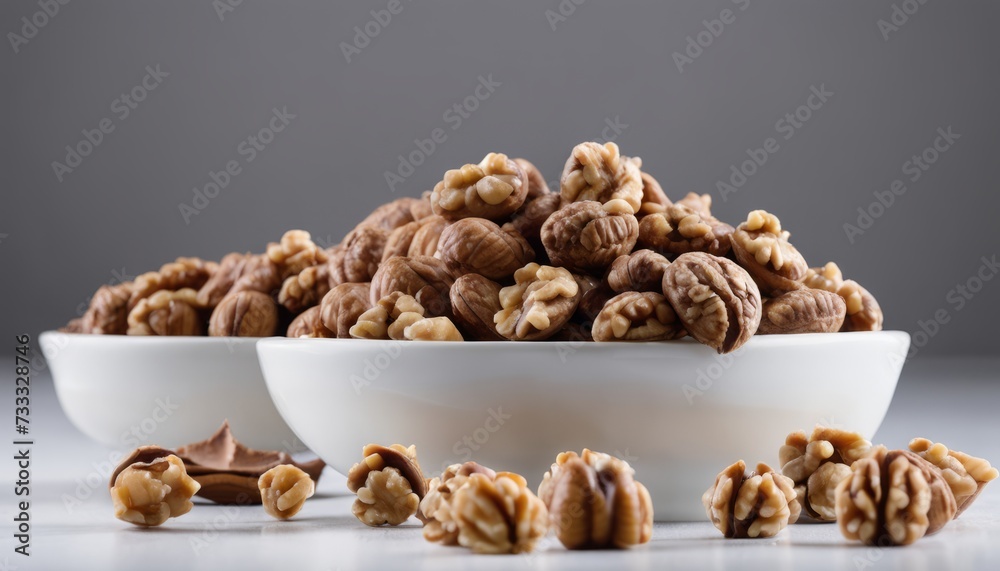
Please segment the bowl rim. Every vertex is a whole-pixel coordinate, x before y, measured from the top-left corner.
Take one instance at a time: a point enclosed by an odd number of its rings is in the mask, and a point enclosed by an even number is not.
[[[216,344],[231,345],[235,343],[246,344],[254,344],[264,337],[211,336],[172,336],[140,335],[119,335],[66,332],[55,330],[48,330],[40,333],[37,339],[51,338],[59,336],[69,338],[86,343],[112,343],[153,344],[176,345],[196,343],[201,344]]]

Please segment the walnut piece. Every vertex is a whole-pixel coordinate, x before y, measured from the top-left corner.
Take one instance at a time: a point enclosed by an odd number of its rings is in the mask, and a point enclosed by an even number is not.
[[[453,322],[448,317],[440,316],[441,317],[425,318],[417,320],[404,328],[404,338],[407,340],[424,341],[464,341],[463,336]]]
[[[358,317],[357,321],[349,330],[350,336],[355,338],[372,339],[388,339],[401,340],[405,339],[405,328],[425,318],[425,308],[412,296],[397,291],[384,297]]]
[[[726,538],[756,538],[773,537],[798,517],[795,501],[796,495],[792,481],[764,464],[758,464],[755,472],[746,473],[745,461],[740,460],[719,473],[714,485],[707,490],[702,498],[708,517]]]
[[[413,258],[419,256],[435,256],[438,250],[438,245],[442,233],[449,223],[445,218],[436,215],[432,215],[420,221],[421,226],[415,233],[411,242],[406,256]]]
[[[248,253],[230,253],[223,257],[219,263],[218,268],[199,290],[197,299],[200,307],[214,308],[230,290],[238,279],[249,270],[255,256]]]
[[[373,277],[371,283],[370,300],[373,305],[386,296],[396,292],[412,296],[427,310],[427,316],[451,316],[450,297],[450,288],[454,281],[443,261],[427,256],[416,257],[395,257],[384,262]]]
[[[592,326],[592,338],[596,341],[647,341],[670,340],[682,337],[687,334],[673,309],[667,302],[662,294],[654,292],[625,292],[610,299],[599,313]]]
[[[527,197],[529,186],[527,175],[518,163],[499,153],[489,153],[478,165],[467,164],[460,169],[450,170],[445,173],[443,180],[435,185],[431,197],[432,206],[435,213],[449,220],[456,220],[468,217],[486,218],[495,221],[504,220],[521,207]]]
[[[210,336],[265,337],[274,335],[277,329],[278,321],[277,305],[270,296],[256,291],[242,291],[228,296],[222,300],[212,313],[209,324],[208,332]]]
[[[289,276],[283,283],[278,296],[278,303],[293,313],[299,313],[309,308],[317,305],[330,290],[329,266],[325,263],[305,269],[293,276]]]
[[[115,285],[103,285],[92,296],[88,309],[84,314],[80,326],[83,333],[125,335],[128,329],[128,306],[134,284],[130,281]]]
[[[674,203],[685,206],[699,213],[702,217],[711,218],[712,197],[708,194],[698,194],[690,192],[684,197]]]
[[[667,207],[663,211],[650,214],[643,217],[639,224],[638,247],[651,249],[660,253],[677,255],[695,251],[705,252],[719,256],[725,256],[731,248],[730,240],[734,230],[731,226],[711,217],[705,216],[683,204],[675,204]]]
[[[450,224],[441,234],[438,244],[439,256],[446,264],[452,276],[459,276],[471,273],[479,274],[490,279],[499,280],[508,279],[517,269],[534,260],[534,251],[528,243],[513,227],[508,225],[503,228],[486,219],[469,217]]]
[[[835,293],[840,289],[844,282],[841,270],[834,262],[829,262],[822,267],[809,268],[803,281],[803,285],[810,288],[822,290]]]
[[[646,172],[641,172],[642,190],[642,201],[636,215],[639,217],[643,217],[649,214],[664,212],[672,203],[663,190],[661,186],[656,179]]]
[[[804,514],[817,521],[836,521],[835,497],[836,487],[849,475],[851,464],[870,453],[871,443],[857,433],[817,425],[809,437],[804,431],[793,432],[786,437],[785,445],[778,451],[782,474],[793,481],[797,494],[796,501]]]
[[[698,341],[715,349],[721,354],[736,350],[749,340],[757,330],[761,316],[761,297],[757,286],[746,270],[729,260],[699,252],[692,252],[680,256],[665,269],[663,283],[663,293],[674,309],[688,333]]]
[[[525,205],[512,216],[510,224],[536,249],[542,250],[541,241],[541,228],[549,217],[561,207],[561,196],[556,193],[548,193],[526,201]]]
[[[302,230],[289,230],[283,235],[278,243],[269,244],[266,253],[267,258],[276,265],[281,281],[292,275],[297,274],[306,268],[327,262],[327,253],[312,241],[309,232]]]
[[[842,297],[834,293],[818,289],[804,288],[787,292],[764,301],[758,334],[826,333],[840,331],[846,314],[846,305]]]
[[[544,176],[536,166],[528,160],[521,158],[515,158],[514,160],[522,169],[525,173],[528,184],[527,200],[535,199],[541,196],[554,194],[550,190]]]
[[[187,288],[200,289],[218,269],[218,264],[191,257],[181,257],[170,263],[164,264],[159,270],[142,274],[135,278],[129,304],[129,308],[134,308],[139,301],[161,290],[178,290]]]
[[[359,520],[370,526],[380,526],[386,524],[394,526],[402,524],[411,516],[417,514],[420,503],[427,491],[425,480],[417,459],[415,446],[406,447],[397,444],[387,447],[370,443],[363,448],[363,460],[351,467],[347,475],[347,487],[358,495],[351,510]]]
[[[282,266],[275,262],[265,254],[249,256],[241,269],[241,273],[229,289],[225,296],[247,291],[260,292],[268,295],[277,294],[281,287],[285,278]],[[293,276],[295,271],[288,274]]]
[[[572,274],[567,269],[530,263],[514,273],[515,285],[506,287],[500,290],[499,295],[502,309],[494,315],[494,320],[498,333],[510,340],[541,340],[550,337],[564,325],[574,314],[580,297],[580,289]]]
[[[544,223],[541,230],[541,240],[552,264],[574,271],[601,273],[618,257],[631,252],[638,238],[639,224],[630,205],[623,200],[615,199],[603,204],[593,201],[574,202],[556,211]]]
[[[494,316],[503,309],[500,303],[500,284],[477,274],[471,273],[459,277],[452,286],[450,293],[451,305],[455,320],[465,334],[474,340],[493,341],[505,339],[497,332]]]
[[[393,230],[387,236],[382,253],[382,262],[392,257],[397,256],[404,257],[408,255],[413,240],[417,232],[423,225],[423,221],[414,221],[408,223]]]
[[[608,285],[607,281],[585,274],[573,274],[581,293],[580,299],[574,316],[575,320],[587,325],[588,331],[587,337],[591,337],[589,329],[606,304],[617,293]]]
[[[641,176],[641,160],[622,156],[617,145],[611,141],[602,145],[595,142],[585,142],[574,147],[565,165],[560,182],[563,205],[580,201],[596,201],[603,204],[619,198],[629,204],[633,213],[639,212],[643,197],[643,182]]]
[[[497,474],[493,470],[470,461],[463,464],[453,464],[447,467],[439,477],[434,477],[427,482],[426,494],[420,503],[418,516],[424,522],[423,535],[427,541],[447,545],[458,545],[458,524],[453,515],[451,502],[455,492],[467,483],[471,474],[481,474],[490,479],[495,479]]]
[[[301,510],[308,498],[312,497],[315,491],[315,484],[310,476],[298,467],[288,464],[281,464],[264,472],[258,479],[258,486],[265,512],[275,518],[285,520],[291,518]]]
[[[842,534],[848,539],[859,540],[866,544],[879,546],[908,545],[939,530],[956,516],[957,510],[956,499],[937,467],[909,450],[888,450],[881,446],[853,464],[851,472],[836,489],[836,516]]]
[[[528,488],[524,478],[516,474],[503,472],[496,474],[495,479],[483,474],[472,474],[466,483],[455,492],[451,501],[453,518],[457,525],[459,544],[481,554],[526,553],[531,552],[537,543],[548,532],[548,514],[545,505]]]
[[[159,290],[148,297],[139,300],[128,316],[128,335],[169,335],[173,336],[186,335],[202,335],[204,331],[204,322],[197,309],[197,292],[189,287],[177,291]]]
[[[883,314],[880,307],[872,294],[853,280],[846,280],[836,292],[846,301],[846,316],[841,331],[881,331],[883,326]]]
[[[321,308],[318,306],[313,306],[295,317],[289,325],[285,336],[291,338],[298,338],[302,337],[311,338],[332,338],[336,337],[336,333],[327,328],[323,323],[321,313]]]
[[[390,232],[379,226],[368,224],[358,226],[347,235],[341,243],[342,248],[328,261],[331,279],[333,284],[368,282],[378,269]]]
[[[397,228],[425,216],[425,200],[408,197],[402,197],[391,202],[381,205],[365,218],[358,226],[366,226],[370,225],[379,227],[387,231],[391,231]]]
[[[944,444],[932,442],[924,438],[914,438],[909,444],[909,449],[938,468],[955,497],[957,505],[956,518],[964,512],[976,499],[988,482],[996,479],[1000,474],[987,460],[971,456],[962,452],[948,449]]]
[[[607,283],[612,290],[618,293],[623,293],[629,291],[648,291],[661,292],[663,274],[670,263],[667,258],[651,250],[644,249],[625,255],[619,256],[611,265],[607,278]]]
[[[789,233],[781,230],[781,224],[777,217],[763,210],[756,210],[749,213],[746,221],[740,224],[731,237],[733,251],[737,260],[753,277],[758,284],[762,292],[768,295],[775,295],[800,288],[808,270],[808,265],[802,256],[788,241]]]
[[[571,451],[560,453],[551,468],[544,476],[537,493],[549,511],[550,523],[560,541],[567,549],[623,548],[646,543],[651,539],[654,514],[650,495],[644,486],[634,479],[634,471],[627,462],[609,455],[584,449],[580,456]]]
[[[330,290],[323,298],[320,305],[320,317],[323,324],[336,338],[351,338],[350,329],[358,320],[361,315],[373,307],[370,298],[371,283],[348,283],[339,285]]]
[[[141,526],[159,526],[172,517],[178,517],[190,511],[193,506],[191,499],[201,486],[187,475],[182,460],[175,455],[171,454],[148,462],[136,462],[119,471],[110,490],[116,518]]]

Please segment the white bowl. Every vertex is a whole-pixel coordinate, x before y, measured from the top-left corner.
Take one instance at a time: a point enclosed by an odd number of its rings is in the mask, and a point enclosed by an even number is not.
[[[142,444],[156,444],[169,448],[205,439],[216,431],[227,418],[237,439],[251,447],[272,450],[296,451],[303,448],[278,413],[267,391],[255,353],[256,338],[160,337],[72,334],[49,331],[40,335],[40,345],[50,367],[58,399],[69,420],[82,432],[98,442],[119,449],[132,448]]]
[[[427,474],[439,473],[447,464],[472,460],[496,469],[521,473],[535,487],[560,451],[589,448],[627,458],[651,493],[657,521],[699,520],[706,517],[700,499],[718,472],[741,457],[753,466],[760,460],[775,466],[778,450],[789,432],[822,423],[858,431],[870,439],[889,407],[910,340],[905,332],[879,332],[758,336],[734,354],[722,356],[690,340],[666,343],[472,342],[387,342],[339,339],[263,339],[257,345],[262,370],[277,408],[302,441],[335,469],[345,473],[368,442],[416,444],[420,461]]]

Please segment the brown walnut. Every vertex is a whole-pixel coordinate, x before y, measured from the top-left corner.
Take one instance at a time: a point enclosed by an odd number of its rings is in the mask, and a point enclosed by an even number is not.
[[[493,478],[483,474],[472,474],[466,483],[455,492],[451,500],[453,518],[457,525],[459,544],[481,554],[529,553],[548,531],[548,513],[544,504],[527,486],[523,476],[502,471]]]
[[[670,340],[682,337],[687,334],[673,309],[661,294],[656,292],[624,292],[610,299],[599,313],[592,326],[592,337],[594,341],[647,341]]]
[[[450,291],[451,305],[455,320],[466,336],[475,340],[494,341],[505,339],[497,332],[494,316],[503,309],[500,303],[500,291],[502,287],[497,283],[478,274],[470,273],[459,277],[454,283]]]
[[[746,538],[773,537],[798,517],[795,501],[796,494],[790,479],[775,472],[765,464],[758,464],[755,472],[746,473],[746,464],[740,460],[721,472],[716,479],[715,484],[706,491],[702,498],[708,517],[726,538]]]
[[[452,276],[457,276],[472,273],[496,280],[502,280],[510,278],[516,270],[534,259],[534,251],[525,239],[512,227],[507,225],[503,228],[488,220],[480,218],[465,218],[448,226],[441,234],[438,246],[439,256],[446,264]]]
[[[527,175],[518,163],[499,153],[490,153],[478,164],[467,164],[460,169],[450,170],[445,173],[444,179],[435,186],[431,196],[431,201],[434,213],[452,221],[468,217],[484,218],[495,221],[503,221],[521,207],[527,197],[529,185]]]
[[[194,289],[187,288],[176,291],[159,290],[147,297],[139,300],[128,316],[129,328],[126,334],[133,335],[192,336],[202,335],[204,331],[204,321],[198,310],[197,303],[197,293]]]
[[[613,200],[622,200],[629,204],[633,214],[640,210],[643,197],[643,182],[641,176],[641,160],[622,156],[617,145],[612,142],[601,144],[594,142],[586,142],[575,146],[564,167],[560,183],[560,192],[564,206],[570,203],[582,201],[596,201],[603,204]]]
[[[804,514],[817,521],[836,521],[835,496],[836,488],[850,473],[851,464],[869,454],[872,444],[857,433],[817,425],[808,437],[804,431],[793,432],[786,437],[785,445],[779,449],[779,460],[782,474],[793,481],[797,492],[796,501]]]
[[[102,334],[125,335],[128,329],[128,306],[134,282],[130,281],[115,285],[103,285],[96,291],[91,299],[88,309],[84,314],[80,326],[83,333]]]
[[[371,283],[346,283],[337,286],[330,290],[323,298],[320,305],[320,318],[325,328],[332,332],[334,337],[343,338],[350,338],[350,329],[358,320],[361,315],[373,307],[370,298]]]
[[[513,273],[516,284],[501,289],[499,295],[502,309],[493,317],[499,334],[510,340],[541,340],[552,336],[573,316],[580,298],[580,289],[572,274],[567,269],[531,263]]]
[[[427,311],[427,316],[451,316],[450,297],[450,288],[454,281],[443,261],[427,256],[397,257],[384,261],[372,278],[370,297],[373,306],[382,298],[397,291],[414,297]]]
[[[639,224],[630,205],[623,200],[615,199],[603,204],[593,201],[573,202],[553,213],[541,227],[541,240],[552,264],[574,271],[601,273],[618,257],[631,252],[638,238]]]
[[[452,511],[452,500],[455,493],[468,482],[470,475],[481,474],[490,479],[495,479],[497,475],[493,470],[470,461],[463,464],[453,464],[447,467],[440,476],[430,479],[426,486],[426,494],[420,503],[418,517],[424,522],[423,535],[427,541],[447,545],[458,545],[458,523]]]
[[[788,241],[789,233],[781,230],[781,224],[777,217],[763,210],[756,210],[749,213],[746,221],[740,224],[731,237],[733,252],[736,259],[753,277],[764,294],[773,296],[803,287],[802,282],[806,276],[808,265],[802,256]]]
[[[210,336],[265,337],[274,335],[277,329],[278,321],[277,305],[270,296],[256,291],[244,291],[226,296],[212,312],[209,324],[208,332]]]
[[[607,278],[607,284],[614,292],[623,293],[627,291],[648,291],[661,292],[663,274],[670,263],[666,257],[647,249],[642,249],[626,255],[619,256],[611,265]]]
[[[297,315],[289,325],[286,333],[286,337],[293,338],[305,337],[312,338],[331,338],[336,337],[336,334],[325,326],[321,318],[321,308],[318,306],[314,306]]]
[[[397,444],[387,447],[371,443],[363,448],[363,460],[352,466],[347,475],[347,487],[358,496],[353,505],[352,511],[359,520],[369,526],[400,525],[413,515],[417,515],[421,500],[427,492],[425,479],[417,459],[415,446],[406,447]]]
[[[837,291],[846,303],[846,316],[841,331],[881,331],[883,326],[883,314],[881,308],[872,294],[853,280],[845,280]]]
[[[922,438],[914,438],[909,444],[909,449],[937,467],[955,497],[957,505],[956,518],[970,506],[989,482],[997,478],[1000,474],[987,460],[949,449],[945,445]]]
[[[834,293],[818,289],[804,288],[787,292],[764,302],[758,334],[826,333],[840,331],[846,312],[846,305],[842,297]]]
[[[650,214],[643,217],[639,224],[638,247],[651,249],[660,253],[676,255],[695,251],[704,252],[723,257],[730,251],[730,239],[734,230],[731,226],[711,217],[707,217],[683,204],[676,204],[666,207],[663,211]]]

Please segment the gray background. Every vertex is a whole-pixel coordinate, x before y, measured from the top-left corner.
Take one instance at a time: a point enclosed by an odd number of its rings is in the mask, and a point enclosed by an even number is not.
[[[771,2],[751,0],[745,10],[732,2],[585,2],[553,29],[545,15],[559,2],[408,2],[348,64],[340,48],[387,3],[266,2],[246,0],[221,20],[209,2],[71,2],[15,53],[7,40],[0,47],[2,131],[0,142],[0,250],[2,321],[6,333],[35,332],[60,325],[77,314],[93,290],[121,274],[134,275],[183,254],[217,258],[230,251],[258,251],[288,228],[305,228],[322,241],[335,242],[375,205],[432,187],[446,169],[477,161],[489,150],[528,157],[553,181],[574,143],[599,137],[607,119],[629,125],[616,138],[624,153],[639,156],[672,197],[691,191],[713,193],[718,216],[735,224],[752,208],[777,212],[810,263],[832,259],[879,298],[888,328],[918,331],[918,321],[946,314],[949,320],[919,354],[997,353],[998,279],[990,282],[960,311],[946,299],[949,290],[978,272],[981,257],[998,254],[996,159],[1000,138],[998,63],[1000,3],[928,1],[885,41],[876,21],[891,18],[893,1]],[[903,163],[931,144],[939,127],[950,127],[962,137],[852,245],[842,227],[899,177]],[[781,147],[737,193],[723,203],[715,186],[753,148],[775,135]],[[104,117],[112,117],[116,129],[60,183],[50,166]],[[177,207],[234,159],[244,171],[187,225]],[[448,137],[393,194],[383,174],[439,126]],[[245,163],[236,145],[266,125],[275,106],[298,116],[252,163]],[[671,57],[727,7],[736,18],[681,74]],[[145,66],[158,64],[170,74],[124,121],[111,112],[112,101],[142,81]],[[775,121],[805,102],[813,85],[835,93],[789,141],[775,134]],[[457,129],[442,116],[450,106],[473,94],[479,75],[490,75],[502,85]],[[39,6],[28,1],[0,3],[0,32],[18,32]]]

